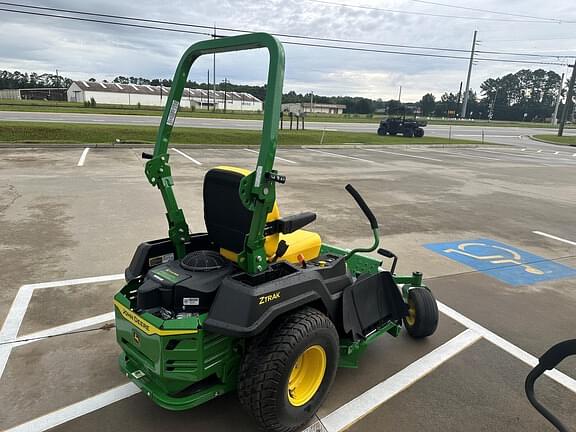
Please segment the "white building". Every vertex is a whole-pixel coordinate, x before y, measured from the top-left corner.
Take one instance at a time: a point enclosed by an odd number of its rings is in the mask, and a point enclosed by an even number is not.
[[[341,114],[342,114],[347,105],[336,104],[312,103],[287,103],[282,105],[282,110],[286,112],[291,112],[296,114],[307,113]]]
[[[74,81],[67,92],[69,102],[84,102],[93,99],[99,104],[129,105],[156,106],[164,106],[170,90],[170,87],[143,85],[109,83],[85,81]],[[216,109],[224,109],[238,111],[262,111],[264,103],[251,94],[243,93],[193,89],[185,88],[181,101],[181,106],[187,108],[205,109],[212,108],[216,105]]]

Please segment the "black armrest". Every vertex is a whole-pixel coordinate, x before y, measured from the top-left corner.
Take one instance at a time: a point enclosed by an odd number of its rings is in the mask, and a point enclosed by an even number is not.
[[[300,229],[316,220],[317,215],[312,212],[305,212],[298,214],[289,216],[267,223],[264,232],[265,236],[271,235],[277,233],[288,234]]]

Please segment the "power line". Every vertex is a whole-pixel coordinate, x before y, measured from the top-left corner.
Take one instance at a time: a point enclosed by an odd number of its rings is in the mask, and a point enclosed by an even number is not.
[[[72,14],[101,17],[158,24],[166,24],[174,26],[179,26],[214,30],[214,27],[210,26],[184,23],[172,21],[150,19],[127,16],[88,12],[76,10],[20,4],[9,2],[0,1],[0,4],[31,9],[61,12]],[[402,48],[426,50],[464,53],[468,54],[471,51],[467,49],[446,48],[412,45],[353,40],[298,35],[282,33],[271,33],[276,36],[296,39],[313,40],[325,42],[331,42],[353,44],[358,45],[383,46],[395,48]],[[501,51],[479,51],[476,52],[488,54],[548,58],[562,58],[571,56],[532,54]],[[215,27],[216,30],[231,32],[246,33],[254,32],[250,30],[225,27]]]
[[[450,8],[464,10],[487,13],[505,16],[509,16],[534,19],[546,21],[550,21],[554,23],[562,23],[563,21],[559,19],[543,17],[505,12],[483,9],[454,5],[436,2],[425,0],[407,0],[414,2],[423,4],[432,5]]]
[[[529,23],[552,24],[557,24],[560,22],[541,19],[534,20],[518,19],[494,18],[486,17],[451,15],[422,12],[402,10],[391,9],[376,7],[361,5],[354,5],[325,0],[305,0],[309,2],[327,5],[353,8],[376,11],[390,13],[394,13],[412,15],[416,15],[436,17],[447,18],[471,20],[491,21],[508,22]],[[571,23],[571,21],[562,21],[562,23]]]
[[[164,31],[180,33],[195,34],[209,36],[213,36],[212,33],[152,26],[124,23],[113,21],[53,14],[8,9],[0,7],[0,11],[21,14],[70,20],[85,22],[91,22],[105,24]],[[298,42],[286,41],[282,41],[283,44],[302,46],[343,50],[362,52],[369,52],[410,56],[427,57],[468,60],[467,57],[460,56],[397,51],[362,48],[320,44]],[[563,63],[529,61],[505,59],[485,58],[482,61],[501,62],[526,64],[555,65],[564,66]],[[240,30],[234,30],[232,31],[246,33],[246,31]],[[1,4],[6,2],[0,2]]]
[[[87,18],[73,17],[61,15],[49,14],[38,12],[19,11],[10,9],[0,8],[0,11],[23,14],[28,15],[50,17],[55,18],[89,22],[108,24],[137,28],[159,30],[171,32],[187,33],[191,34],[206,35],[210,36],[213,34],[204,32],[190,31],[177,29],[173,29],[157,27],[141,25],[107,21]]]

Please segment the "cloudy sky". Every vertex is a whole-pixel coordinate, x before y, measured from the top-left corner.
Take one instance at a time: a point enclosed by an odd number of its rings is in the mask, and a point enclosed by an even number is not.
[[[230,28],[245,30],[382,43],[469,50],[473,31],[478,30],[479,50],[566,56],[576,56],[576,9],[571,1],[548,0],[472,0],[465,2],[454,0],[421,1],[417,0],[252,0],[177,0],[125,2],[109,0],[92,1],[50,0],[12,0],[20,4],[66,9],[88,12]],[[12,13],[0,10],[0,69],[60,73],[75,79],[113,79],[116,75],[170,78],[181,54],[189,45],[208,36],[110,25]],[[340,50],[325,48],[286,45],[286,79],[284,89],[326,95],[354,95],[386,99],[396,98],[402,85],[402,101],[415,101],[428,91],[438,95],[446,91],[457,92],[460,81],[465,80],[468,60]],[[267,56],[261,51],[240,54],[224,54],[217,56],[216,77],[218,81],[227,78],[236,83],[262,84],[265,80]],[[563,73],[567,67],[557,65],[543,66],[500,62],[478,61],[473,70],[471,85],[475,90],[483,80],[521,69],[541,67]],[[362,48],[467,57],[467,53],[345,44]],[[189,79],[205,81],[207,70],[212,67],[212,59],[202,58],[195,64]],[[481,57],[567,63],[566,59],[493,55],[483,53]],[[465,10],[443,6],[437,3],[500,12],[496,14],[475,10]],[[282,38],[286,41],[340,45],[344,44]],[[34,11],[0,3],[2,9]],[[43,13],[68,15],[62,12],[35,11]],[[96,19],[121,21],[117,19],[92,17]],[[187,28],[193,31],[206,32],[199,28]],[[164,24],[163,27],[187,29]],[[161,25],[138,22],[143,25]]]

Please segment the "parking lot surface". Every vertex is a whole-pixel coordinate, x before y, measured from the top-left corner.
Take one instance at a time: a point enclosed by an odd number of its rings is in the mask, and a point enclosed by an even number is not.
[[[556,342],[575,337],[576,295],[576,233],[573,227],[576,193],[576,154],[566,149],[555,151],[533,147],[419,148],[401,147],[279,149],[275,166],[289,181],[277,187],[278,203],[283,214],[314,210],[319,217],[312,227],[327,243],[349,248],[368,245],[372,235],[365,219],[343,187],[350,182],[362,193],[379,220],[382,232],[381,245],[399,255],[398,274],[420,270],[439,301],[441,316],[438,331],[427,340],[415,341],[403,333],[397,338],[383,337],[368,348],[358,369],[339,369],[333,388],[318,415],[326,430],[481,431],[550,431],[554,429],[530,407],[523,390],[524,379],[535,359]],[[139,242],[165,237],[167,230],[161,195],[146,182],[140,148],[44,149],[0,149],[0,262],[4,263],[0,307],[0,430],[14,431],[189,431],[251,431],[257,428],[231,393],[188,412],[168,412],[154,405],[119,373],[112,320],[112,296],[122,285],[122,274]],[[195,149],[171,148],[176,195],[193,231],[203,231],[202,180],[208,168],[225,164],[253,169],[257,156],[252,149]],[[541,381],[537,389],[541,399],[572,427],[576,428],[576,361],[571,359]]]

